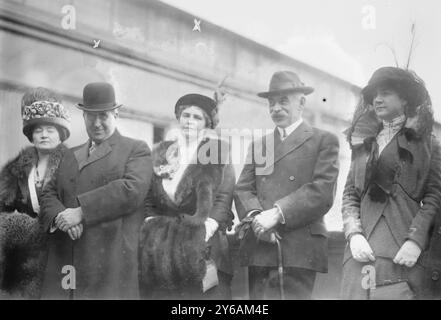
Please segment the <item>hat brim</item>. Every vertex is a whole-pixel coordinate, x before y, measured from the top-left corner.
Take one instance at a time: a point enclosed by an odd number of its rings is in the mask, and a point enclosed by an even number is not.
[[[70,135],[70,122],[62,118],[56,117],[58,118],[52,117],[43,117],[39,118],[35,118],[28,120],[24,120],[23,133],[28,139],[31,135],[32,137],[32,132],[33,128],[37,125],[51,125],[58,126],[65,129],[66,131],[66,136],[64,140],[68,139]]]
[[[420,85],[414,82],[407,80],[402,80],[398,81],[394,79],[381,79],[368,85],[361,90],[361,93],[363,97],[363,100],[369,104],[373,104],[373,100],[379,87],[385,87],[392,86],[395,84],[400,85],[402,89],[400,93],[405,95],[409,103],[414,104],[420,104],[423,102],[425,95],[425,89]]]
[[[277,95],[291,93],[300,92],[306,94],[304,95],[308,95],[311,94],[314,90],[314,88],[306,86],[302,87],[292,88],[287,89],[262,92],[261,92],[256,95],[262,98],[266,98]]]
[[[94,105],[84,105],[80,103],[79,103],[75,106],[78,108],[84,111],[91,112],[99,112],[110,111],[121,107],[124,105],[120,104]]]

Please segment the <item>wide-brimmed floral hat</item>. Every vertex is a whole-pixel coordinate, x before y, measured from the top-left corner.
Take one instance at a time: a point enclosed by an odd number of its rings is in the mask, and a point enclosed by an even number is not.
[[[61,141],[65,141],[70,135],[70,115],[61,103],[50,101],[35,101],[30,105],[22,107],[23,131],[24,135],[32,142],[32,136],[35,126],[40,125],[54,125],[60,133],[60,137]]]

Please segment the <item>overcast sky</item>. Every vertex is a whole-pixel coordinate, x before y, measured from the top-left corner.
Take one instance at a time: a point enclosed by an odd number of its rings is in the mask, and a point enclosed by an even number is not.
[[[436,118],[441,121],[441,111],[437,110],[441,104],[441,0],[433,0],[281,0],[162,0],[165,2],[190,13],[202,19],[201,27],[203,32],[203,20],[209,21],[287,54],[292,57],[324,70],[360,86],[364,86],[375,69],[388,65],[395,66],[393,55],[387,46],[395,49],[400,67],[406,66],[411,38],[411,23],[416,22],[415,48],[410,66],[425,82],[432,97]]]

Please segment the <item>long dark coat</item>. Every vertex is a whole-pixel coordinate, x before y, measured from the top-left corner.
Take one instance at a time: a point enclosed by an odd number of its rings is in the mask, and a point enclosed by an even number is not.
[[[117,130],[110,138],[101,143],[88,158],[88,143],[74,148],[66,152],[55,179],[46,188],[42,197],[42,224],[47,231],[58,214],[66,208],[81,207],[84,214],[84,230],[80,240],[72,241],[67,234],[59,230],[49,236],[49,258],[42,298],[68,298],[70,290],[64,290],[61,286],[62,278],[67,275],[61,273],[64,265],[73,265],[76,272],[76,289],[72,291],[75,299],[134,299],[139,298],[137,272],[137,247],[139,231],[143,217],[142,205],[150,184],[152,167],[149,148],[145,142],[121,136]]]
[[[434,219],[433,226],[430,233],[431,235],[429,245],[425,259],[425,263],[426,271],[423,285],[424,287],[423,298],[430,299],[434,299],[441,300],[441,211],[438,211]]]
[[[427,130],[428,124],[421,124],[421,118],[417,126],[407,125],[402,128],[386,148],[396,148],[394,159],[395,163],[389,172],[394,172],[393,176],[388,179],[384,179],[385,183],[371,184],[375,176],[368,160],[375,147],[375,136],[365,138],[363,144],[353,148],[351,167],[344,190],[342,207],[344,230],[346,237],[353,233],[362,233],[369,242],[378,222],[381,218],[387,225],[393,238],[397,245],[394,252],[385,253],[390,262],[406,240],[414,240],[423,251],[416,265],[409,270],[405,269],[417,295],[421,295],[421,275],[425,264],[430,232],[434,217],[439,209],[441,196],[441,150],[438,140],[432,135],[422,135],[420,131]],[[361,280],[363,276],[351,261],[352,255],[348,244],[345,249],[343,262],[344,270],[342,285],[342,297],[346,298],[365,299],[366,291],[361,288]],[[378,247],[386,252],[388,248],[396,246],[386,242]],[[398,269],[399,277],[407,277],[404,271]],[[378,285],[383,280],[377,277]],[[383,232],[379,237],[387,237]]]
[[[0,172],[0,289],[3,293],[0,298],[29,298],[34,299],[40,297],[41,288],[47,257],[45,234],[39,224],[31,203],[28,182],[29,173],[38,160],[37,150],[33,147],[27,147],[21,151],[19,155],[5,165]],[[50,155],[48,165],[43,184],[45,186],[52,179],[67,148],[61,143]]]
[[[154,174],[149,195],[146,200],[146,215],[151,216],[161,217],[143,224],[140,241],[140,278],[142,289],[146,298],[156,296],[154,290],[165,289],[163,296],[169,296],[172,291],[177,297],[181,296],[187,299],[193,294],[192,289],[197,297],[200,293],[201,281],[206,271],[204,260],[209,257],[213,259],[216,264],[217,269],[232,276],[232,268],[226,234],[226,229],[232,226],[234,216],[231,209],[235,179],[234,169],[229,161],[229,148],[227,144],[219,140],[206,138],[198,145],[198,154],[203,154],[214,162],[204,164],[200,162],[188,165],[177,187],[175,197],[177,201],[173,202],[163,188],[162,183],[163,177]],[[153,163],[155,167],[166,163],[165,152],[172,141],[164,141],[155,148],[153,154]],[[206,245],[204,240],[205,234],[204,222],[207,217],[215,219],[219,224],[219,228]]]
[[[323,218],[332,206],[334,198],[338,173],[338,159],[339,143],[337,137],[331,133],[313,128],[304,122],[281,143],[278,130],[261,140],[253,142],[248,158],[235,189],[235,204],[240,219],[244,218],[250,210],[269,210],[277,203],[283,212],[286,222],[285,226],[280,224],[275,227],[281,237],[283,263],[285,267],[294,267],[303,268],[320,272],[327,272],[327,232]],[[241,263],[246,266],[263,266],[274,267],[278,265],[277,249],[276,245],[265,242],[256,242],[253,235],[248,244],[244,244],[241,254]],[[267,162],[260,166],[256,157],[266,156]],[[267,141],[275,141],[275,148],[267,147]]]

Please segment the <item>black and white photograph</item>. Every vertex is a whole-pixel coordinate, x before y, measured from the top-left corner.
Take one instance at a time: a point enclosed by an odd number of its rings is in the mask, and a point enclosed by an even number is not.
[[[441,2],[437,0],[61,0],[0,0],[0,300],[106,300],[169,301],[165,314],[173,319],[192,317],[206,318],[248,314],[274,318],[272,300],[441,300]]]

